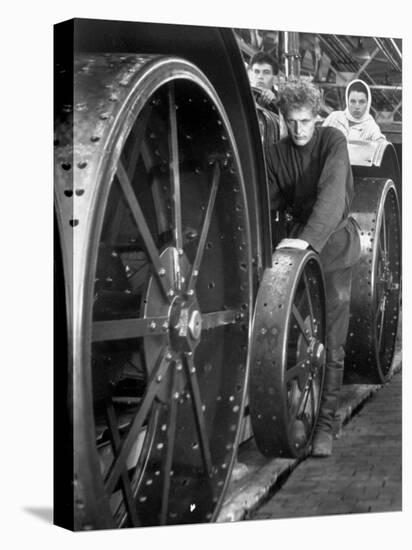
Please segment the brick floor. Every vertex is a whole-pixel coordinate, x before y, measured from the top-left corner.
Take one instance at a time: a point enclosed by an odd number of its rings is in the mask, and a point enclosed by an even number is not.
[[[288,518],[324,515],[398,511],[402,510],[402,373],[398,372],[384,388],[374,394],[344,428],[339,439],[335,440],[333,455],[329,458],[308,458],[297,467],[280,490],[268,501],[257,509],[248,519]]]

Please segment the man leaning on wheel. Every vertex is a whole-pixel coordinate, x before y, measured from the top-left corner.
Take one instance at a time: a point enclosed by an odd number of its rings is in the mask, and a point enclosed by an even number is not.
[[[272,209],[276,211],[288,207],[293,217],[292,228],[287,238],[280,241],[277,248],[294,248],[305,249],[310,247],[319,254],[325,277],[326,303],[326,359],[325,376],[319,414],[312,445],[312,455],[322,457],[331,455],[332,451],[334,422],[343,379],[345,348],[349,319],[352,267],[360,258],[360,241],[356,223],[349,215],[354,191],[353,181],[346,140],[343,134],[335,128],[315,126],[320,105],[320,91],[313,85],[305,80],[286,84],[279,95],[279,107],[286,122],[288,135],[275,144],[268,152],[267,163]]]

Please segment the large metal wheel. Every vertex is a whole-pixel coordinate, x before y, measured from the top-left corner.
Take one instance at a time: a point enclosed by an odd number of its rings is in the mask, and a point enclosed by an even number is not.
[[[251,350],[250,411],[253,430],[258,448],[266,456],[299,457],[304,455],[307,451],[316,422],[320,401],[325,366],[325,300],[323,276],[317,255],[310,251],[300,251],[289,249],[280,249],[273,254],[273,267],[266,270],[258,294],[254,315]]]
[[[213,521],[218,514],[237,449],[246,392],[248,342],[252,293],[251,251],[248,206],[237,147],[226,113],[212,85],[195,66],[182,60],[146,55],[95,54],[78,58],[75,63],[75,108],[65,105],[59,115],[56,142],[57,212],[66,260],[66,278],[73,372],[68,375],[73,384],[73,406],[75,529],[87,529]],[[70,143],[73,120],[74,144]]]
[[[400,217],[397,193],[393,180],[383,179],[362,178],[355,180],[355,197],[352,207],[352,215],[360,226],[361,256],[359,263],[354,267],[351,302],[351,314],[346,351],[345,376],[347,381],[361,383],[384,383],[388,379],[394,355],[399,315],[401,275],[401,238]]]

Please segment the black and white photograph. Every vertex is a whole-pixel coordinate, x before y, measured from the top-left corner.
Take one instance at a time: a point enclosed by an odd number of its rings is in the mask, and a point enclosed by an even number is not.
[[[23,399],[13,401],[26,412],[14,421],[19,440],[17,485],[9,489],[18,515],[13,526],[28,524],[50,546],[80,544],[164,544],[184,546],[275,544],[324,548],[402,543],[407,522],[407,374],[402,367],[407,351],[407,203],[407,37],[403,26],[388,14],[403,15],[398,5],[349,5],[343,21],[332,21],[344,7],[320,2],[301,8],[266,2],[240,10],[193,10],[146,11],[132,8],[69,7],[47,14],[47,79],[35,78],[36,69],[29,66],[25,92],[41,97],[48,123],[31,126],[32,150],[24,163],[14,164],[11,180],[31,166],[36,155],[50,155],[44,171],[36,167],[24,205],[44,239],[26,231],[28,272],[11,279],[30,281],[31,306],[11,306],[20,349],[30,351]],[[27,343],[18,320],[27,308]],[[16,365],[16,348],[7,363]]]

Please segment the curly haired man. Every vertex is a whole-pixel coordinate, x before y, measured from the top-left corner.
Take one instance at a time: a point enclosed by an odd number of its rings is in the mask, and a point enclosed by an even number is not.
[[[320,102],[320,91],[313,85],[305,80],[286,84],[280,92],[279,107],[287,125],[288,135],[275,144],[268,152],[267,165],[273,211],[288,207],[294,219],[291,233],[278,244],[278,248],[290,247],[304,249],[310,247],[319,254],[325,276],[326,292],[326,363],[324,383],[318,420],[312,445],[312,456],[330,456],[332,450],[334,421],[343,379],[345,348],[349,320],[352,268],[360,257],[360,241],[356,223],[350,216],[350,208],[354,191],[352,174],[345,136],[334,127],[320,127],[316,125]]]

